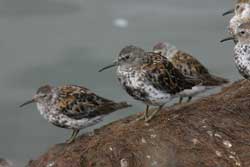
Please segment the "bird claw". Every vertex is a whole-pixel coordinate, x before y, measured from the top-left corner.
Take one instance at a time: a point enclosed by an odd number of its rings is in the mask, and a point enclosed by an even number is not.
[[[71,138],[65,141],[67,142],[65,143],[70,144],[72,143],[76,140],[73,138]]]
[[[139,122],[137,121],[145,120],[145,122],[147,118],[143,113],[143,115],[138,117],[134,122]]]
[[[147,123],[151,121],[151,120],[154,116],[153,115],[145,119],[146,124]]]

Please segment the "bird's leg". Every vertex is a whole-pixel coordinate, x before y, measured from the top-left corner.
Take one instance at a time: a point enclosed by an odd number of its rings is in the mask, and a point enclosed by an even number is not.
[[[146,120],[148,117],[149,106],[147,104],[146,109],[144,113],[144,119]]]
[[[189,96],[187,102],[187,103],[191,101],[192,97],[193,96]]]
[[[75,131],[74,129],[71,136],[67,141],[66,139],[66,143],[68,143],[68,144],[72,142],[73,137],[75,133]]]
[[[149,117],[148,116],[146,120],[145,118],[145,122],[149,122],[158,112],[162,109],[164,105],[160,105],[162,106],[158,106],[160,107],[154,111]]]
[[[78,129],[74,129],[72,134],[70,138],[65,142],[69,144],[72,143],[74,141],[79,132],[79,130]]]
[[[146,108],[143,115],[136,119],[135,121],[139,121],[143,119],[146,120],[148,117],[149,105],[146,105]]]
[[[75,135],[73,137],[73,142],[75,140],[80,131],[81,130],[77,129],[75,131]]]
[[[239,42],[235,39],[233,40],[234,44],[237,44]]]
[[[183,99],[183,97],[180,97],[179,100],[179,104],[181,104]]]

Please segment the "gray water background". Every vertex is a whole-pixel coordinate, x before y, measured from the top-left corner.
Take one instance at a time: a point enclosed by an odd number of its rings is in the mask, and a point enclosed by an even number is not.
[[[233,2],[226,0],[153,0],[57,0],[0,0],[0,104],[1,108],[0,125],[0,157],[4,157],[14,161],[19,166],[24,166],[28,160],[36,158],[54,144],[62,142],[68,138],[71,132],[66,130],[55,127],[42,118],[33,104],[21,109],[17,106],[31,98],[39,86],[49,83],[53,85],[72,84],[84,85],[100,95],[119,101],[125,100],[135,106],[127,110],[122,110],[110,115],[104,123],[116,120],[144,109],[142,104],[133,100],[121,88],[116,79],[114,69],[101,73],[97,72],[99,68],[110,63],[119,52],[122,47],[133,44],[150,50],[157,41],[168,41],[177,46],[178,48],[194,55],[208,67],[211,72],[228,78],[235,81],[240,78],[233,64],[232,51],[233,43],[220,44],[219,40],[227,35],[226,28],[229,18],[220,16],[222,12],[232,7]],[[123,18],[128,20],[128,27],[122,28],[114,26],[112,21],[117,18]]]

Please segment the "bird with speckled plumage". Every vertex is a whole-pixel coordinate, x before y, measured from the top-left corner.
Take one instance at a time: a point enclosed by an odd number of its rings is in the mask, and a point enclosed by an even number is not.
[[[231,14],[229,13],[234,13],[234,16],[230,19],[228,27],[228,33],[229,31],[230,35],[234,35],[236,34],[236,30],[239,25],[243,22],[247,22],[250,21],[250,0],[238,0],[235,5],[235,8],[228,11],[223,14],[224,15]],[[233,41],[236,43],[237,43],[237,41]]]
[[[147,122],[151,120],[162,108],[165,104],[173,99],[173,98],[178,97],[181,92],[187,89],[190,89],[200,81],[185,77],[182,73],[177,70],[168,59],[164,57],[157,53],[151,52],[146,52],[142,49],[135,46],[131,45],[122,49],[113,64],[105,67],[100,70],[101,71],[105,70],[109,68],[117,66],[117,76],[120,83],[127,93],[131,96],[136,100],[140,101],[146,104],[146,109],[143,116],[137,119],[138,120],[144,119]],[[157,106],[158,108],[149,116],[149,106]]]
[[[221,41],[222,42],[229,40],[233,40],[236,38],[238,42],[235,46],[234,49],[234,58],[235,64],[239,72],[244,78],[249,80],[250,78],[250,22],[245,22],[247,23],[243,23],[237,28],[235,36],[227,38]]]
[[[183,92],[181,97],[179,103],[181,103],[184,97],[188,97],[187,103],[188,102],[196,95],[216,86],[220,86],[229,82],[227,79],[210,74],[207,68],[198,60],[193,56],[187,53],[177,49],[175,46],[167,42],[158,42],[153,48],[153,52],[158,53],[167,58],[173,65],[176,68],[185,76],[192,78],[196,78],[201,80],[202,84],[195,85],[190,91],[190,89]]]
[[[224,16],[234,13],[235,15],[239,14],[237,15],[241,14],[245,15],[241,12],[244,12],[245,8],[245,6],[243,5],[248,4],[250,3],[250,0],[237,0],[235,1],[235,5],[234,9],[231,9],[227,11],[222,14]]]
[[[58,127],[69,129],[73,130],[72,136],[67,140],[67,143],[72,143],[81,129],[89,127],[95,125],[101,121],[106,115],[119,109],[122,109],[130,106],[126,102],[122,102],[118,103],[99,96],[94,93],[88,89],[84,87],[75,85],[67,85],[56,87],[50,85],[46,85],[39,88],[33,98],[20,106],[21,107],[31,103],[36,103],[41,115],[49,122]]]

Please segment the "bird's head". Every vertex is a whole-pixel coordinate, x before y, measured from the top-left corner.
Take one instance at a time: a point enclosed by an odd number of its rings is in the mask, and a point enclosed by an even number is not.
[[[22,107],[29,104],[34,103],[47,103],[51,100],[52,96],[52,91],[53,87],[49,85],[45,85],[41,87],[37,90],[37,91],[35,95],[34,95],[32,99],[26,102],[19,106]]]

